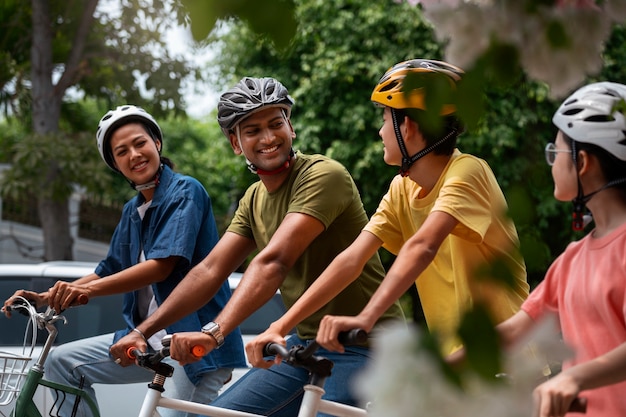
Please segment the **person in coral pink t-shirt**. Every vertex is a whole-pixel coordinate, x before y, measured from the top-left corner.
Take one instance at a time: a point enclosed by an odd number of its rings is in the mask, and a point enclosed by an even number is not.
[[[626,417],[626,309],[626,162],[626,119],[619,106],[626,98],[626,85],[607,82],[599,82],[582,87],[565,100],[553,117],[553,122],[559,129],[555,142],[546,146],[546,159],[551,166],[555,186],[554,197],[561,201],[574,201],[573,229],[580,230],[585,226],[583,212],[585,205],[592,214],[595,228],[581,240],[570,244],[551,266],[545,278],[524,303],[520,312],[498,326],[504,343],[509,345],[518,340],[547,312],[556,313],[564,342],[574,350],[574,356],[563,364],[562,371],[537,387],[534,392],[535,415],[542,417],[565,416],[573,399],[578,396],[587,398],[586,417]]]

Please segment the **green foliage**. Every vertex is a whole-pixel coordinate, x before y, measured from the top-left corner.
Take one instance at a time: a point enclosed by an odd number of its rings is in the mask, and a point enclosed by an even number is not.
[[[163,154],[171,159],[175,164],[175,170],[198,179],[205,187],[211,197],[214,213],[217,219],[220,230],[224,229],[233,213],[241,193],[248,185],[250,177],[243,172],[247,171],[243,158],[234,154],[229,142],[224,136],[216,123],[204,123],[188,119],[172,118],[166,120],[160,124],[164,134],[164,149]]]
[[[218,20],[236,16],[247,22],[256,33],[267,35],[276,46],[281,49],[286,47],[295,33],[297,24],[294,15],[294,4],[292,0],[232,0],[228,1],[212,0],[181,0],[193,18],[191,22],[191,28],[194,38],[198,40],[205,39],[216,24]]]
[[[45,135],[30,134],[23,137],[13,145],[12,168],[4,174],[1,187],[3,195],[17,199],[22,195],[29,195],[33,193],[39,193],[50,199],[61,201],[68,198],[74,190],[74,184],[80,184],[97,183],[103,180],[98,169],[100,161],[90,136],[85,134],[65,135],[67,134]],[[54,181],[47,180],[55,177]]]
[[[502,354],[500,349],[499,338],[488,312],[484,305],[476,304],[471,312],[467,312],[463,317],[458,332],[465,348],[468,368],[473,370],[479,375],[485,379],[490,380],[495,380],[496,376],[502,372]]]

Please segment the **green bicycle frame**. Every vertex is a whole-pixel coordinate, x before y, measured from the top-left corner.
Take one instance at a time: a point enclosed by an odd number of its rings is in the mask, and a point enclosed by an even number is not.
[[[28,373],[23,386],[16,400],[16,404],[11,416],[14,417],[41,417],[42,415],[35,405],[32,399],[38,386],[42,386],[47,387],[76,396],[81,401],[85,401],[89,407],[93,417],[100,417],[98,409],[94,400],[83,390],[49,381],[43,379],[43,372],[31,368]]]

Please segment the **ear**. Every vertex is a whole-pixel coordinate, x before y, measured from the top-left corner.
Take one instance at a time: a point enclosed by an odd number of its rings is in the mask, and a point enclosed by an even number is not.
[[[159,139],[155,139],[155,143],[157,151],[160,153],[161,153],[162,144],[160,140]]]
[[[231,131],[229,134],[229,139],[231,146],[233,150],[236,155],[241,155],[243,152],[240,145],[236,135]]]
[[[291,133],[291,138],[293,139],[297,138],[296,137],[295,129],[293,127],[290,119],[287,119],[287,121],[289,125]]]
[[[407,116],[406,115],[403,122],[400,127],[402,130],[403,136],[405,141],[410,141],[423,140],[422,134],[417,123]]]
[[[598,158],[584,150],[580,150],[582,151],[578,151],[577,159],[578,169],[579,176],[588,175],[596,170],[601,173],[600,164]]]

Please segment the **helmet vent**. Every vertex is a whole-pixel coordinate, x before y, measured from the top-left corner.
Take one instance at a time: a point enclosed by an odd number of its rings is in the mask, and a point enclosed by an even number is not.
[[[384,92],[392,90],[396,88],[399,84],[397,81],[392,81],[394,82],[391,82],[386,85],[381,86],[379,90],[380,92]],[[389,97],[390,100],[391,98],[391,96],[387,96]]]
[[[615,121],[615,118],[611,115],[595,115],[585,118],[585,121],[592,122],[610,122]]]

